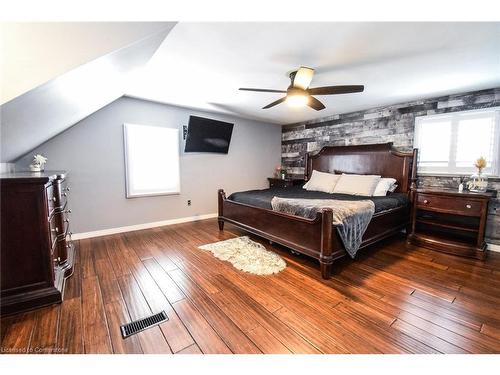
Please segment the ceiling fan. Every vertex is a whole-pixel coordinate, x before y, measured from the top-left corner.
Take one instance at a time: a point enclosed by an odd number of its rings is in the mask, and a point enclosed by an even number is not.
[[[275,106],[285,101],[293,106],[301,106],[306,105],[318,111],[323,109],[326,107],[312,95],[331,95],[361,92],[365,89],[363,85],[350,85],[328,86],[312,88],[308,88],[311,82],[314,74],[314,69],[305,67],[300,67],[299,69],[290,73],[291,85],[285,90],[264,89],[254,88],[239,88],[239,90],[246,91],[281,93],[285,93],[287,95],[263,107],[264,110]]]

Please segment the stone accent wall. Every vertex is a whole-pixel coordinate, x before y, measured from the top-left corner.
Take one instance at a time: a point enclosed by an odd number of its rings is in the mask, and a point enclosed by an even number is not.
[[[500,106],[500,87],[491,89],[402,103],[356,112],[336,115],[302,123],[286,125],[282,126],[282,163],[287,169],[291,176],[302,177],[304,172],[304,157],[307,152],[316,151],[327,145],[350,145],[393,142],[394,146],[401,150],[411,150],[413,146],[413,141],[415,117],[419,116],[493,107]],[[497,190],[499,196],[490,203],[487,231],[488,242],[500,245],[500,179],[489,179],[490,188]],[[419,186],[444,186],[454,188],[458,186],[458,179],[454,177],[432,176],[419,176]]]

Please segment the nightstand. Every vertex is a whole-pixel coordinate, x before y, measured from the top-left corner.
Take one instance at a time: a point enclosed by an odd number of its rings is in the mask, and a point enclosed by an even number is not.
[[[408,242],[421,246],[446,253],[479,259],[483,259],[486,254],[486,245],[484,238],[489,199],[495,196],[493,192],[478,193],[468,192],[460,192],[449,189],[425,188],[415,190],[412,212],[411,232],[408,238]]]
[[[268,178],[270,188],[283,188],[300,185],[305,181],[301,179],[290,179],[272,178]]]

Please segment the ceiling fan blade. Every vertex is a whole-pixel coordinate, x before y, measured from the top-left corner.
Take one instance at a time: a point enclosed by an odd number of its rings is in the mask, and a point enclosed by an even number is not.
[[[317,111],[324,109],[325,107],[319,100],[311,96],[309,99],[309,100],[307,105]]]
[[[262,108],[263,109],[267,109],[277,105],[285,101],[287,97],[286,96],[284,97],[279,99],[269,104]]]
[[[267,89],[249,88],[239,88],[239,90],[244,91],[264,92],[279,93],[286,93],[286,91],[282,90]]]
[[[342,85],[340,86],[330,86],[311,88],[306,91],[311,95],[322,95],[343,94],[361,92],[365,90],[363,85]]]
[[[314,69],[305,67],[300,67],[295,74],[293,78],[293,82],[292,84],[294,88],[298,88],[304,90],[308,88],[312,80],[314,73]]]

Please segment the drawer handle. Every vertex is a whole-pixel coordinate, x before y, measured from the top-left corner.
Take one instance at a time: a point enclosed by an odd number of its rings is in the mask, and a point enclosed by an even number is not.
[[[67,197],[67,193],[65,191],[62,195],[65,197]]]
[[[426,198],[423,202],[424,204],[428,204],[429,202]]]
[[[470,204],[466,204],[466,208],[469,209],[472,207]]]
[[[65,189],[65,191],[69,192],[70,191],[70,187],[68,185]]]
[[[52,199],[55,203],[57,199],[54,195],[54,197],[52,197]]]

